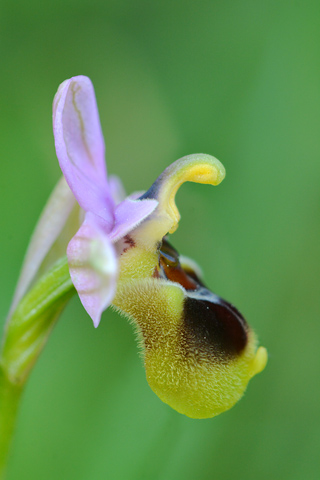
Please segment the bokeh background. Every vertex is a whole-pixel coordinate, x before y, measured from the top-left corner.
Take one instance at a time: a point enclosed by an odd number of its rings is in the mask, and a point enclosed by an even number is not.
[[[128,192],[146,189],[168,164],[186,154],[201,152],[214,154],[227,168],[227,179],[217,188],[186,183],[176,198],[183,218],[171,241],[178,250],[203,265],[206,282],[213,290],[236,305],[258,333],[261,343],[269,349],[269,364],[264,372],[252,380],[245,396],[231,411],[209,420],[192,420],[177,413],[158,399],[148,387],[130,324],[108,309],[97,331],[75,297],[68,305],[31,376],[22,402],[7,480],[36,479],[194,480],[273,479],[308,480],[319,479],[320,309],[319,301],[320,167],[320,106],[319,83],[320,5],[318,1],[219,0],[205,1],[93,0],[17,1],[2,0],[0,7],[0,110],[1,282],[0,317],[3,324],[27,244],[40,211],[60,175],[54,150],[51,120],[52,99],[59,84],[70,75],[87,74],[94,83],[106,142],[109,172],[120,174]]]

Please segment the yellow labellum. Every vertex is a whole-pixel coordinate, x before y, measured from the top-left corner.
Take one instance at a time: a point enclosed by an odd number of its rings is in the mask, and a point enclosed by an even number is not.
[[[180,263],[179,255],[164,236],[176,230],[180,217],[175,201],[177,190],[186,181],[218,185],[225,177],[225,169],[217,159],[208,155],[198,154],[182,158],[167,168],[151,187],[141,198],[154,198],[160,202],[155,212],[136,229],[126,240],[120,260],[120,274],[117,291],[113,304],[130,319],[136,330],[144,361],[148,383],[160,399],[181,413],[193,418],[206,418],[215,416],[232,407],[242,396],[250,379],[265,368],[267,361],[267,350],[262,347],[257,348],[257,338],[243,317],[232,305],[211,292],[204,285],[199,276],[201,271],[193,261],[183,258]]]

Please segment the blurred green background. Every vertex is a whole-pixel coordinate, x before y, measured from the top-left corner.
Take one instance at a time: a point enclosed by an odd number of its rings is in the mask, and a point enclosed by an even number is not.
[[[14,1],[2,0],[0,7],[0,106],[1,286],[0,317],[3,324],[30,234],[45,202],[60,174],[54,150],[51,120],[52,99],[59,84],[68,77],[84,73],[94,82],[106,143],[109,172],[120,174],[128,191],[146,189],[168,164],[183,155],[199,152],[214,154],[227,168],[227,179],[217,188],[187,183],[179,192],[177,201],[182,215],[181,225],[171,240],[180,252],[193,258],[204,268],[206,282],[214,291],[238,306],[270,352],[267,370],[252,380],[245,396],[231,411],[209,420],[191,420],[176,413],[158,399],[148,387],[130,324],[109,310],[105,313],[97,331],[76,298],[68,305],[31,376],[22,402],[7,480],[30,479],[200,480],[267,479],[311,480],[320,478],[319,449],[320,294],[319,290],[320,176],[320,56],[320,5],[318,1],[198,1],[96,0]]]

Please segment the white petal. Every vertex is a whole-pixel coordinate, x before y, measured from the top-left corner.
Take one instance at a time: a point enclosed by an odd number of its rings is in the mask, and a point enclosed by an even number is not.
[[[99,325],[101,314],[110,304],[115,294],[118,269],[118,264],[116,254],[113,246],[108,236],[101,227],[101,220],[92,214],[88,213],[83,224],[77,233],[70,242],[67,251],[70,272],[71,278],[85,309],[92,319],[95,327]]]

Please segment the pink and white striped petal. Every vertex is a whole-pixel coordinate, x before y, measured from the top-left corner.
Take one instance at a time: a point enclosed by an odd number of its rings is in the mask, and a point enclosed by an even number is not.
[[[99,325],[102,312],[110,305],[115,294],[118,269],[118,264],[115,250],[110,240],[104,230],[103,222],[93,214],[87,213],[84,221],[77,234],[73,237],[68,246],[67,252],[70,275],[73,283],[79,295],[81,301],[85,309],[92,319],[95,327]]]
[[[105,161],[105,146],[100,124],[99,115],[93,86],[89,78],[82,76],[77,76],[63,82],[60,86],[54,100],[53,107],[53,126],[56,151],[61,169],[70,187],[80,206],[84,209],[102,217],[112,226],[114,203],[108,185]]]

